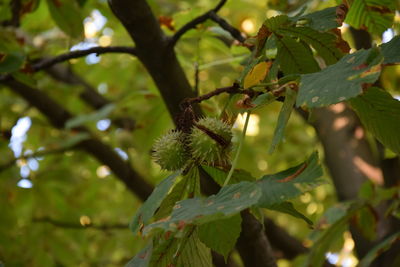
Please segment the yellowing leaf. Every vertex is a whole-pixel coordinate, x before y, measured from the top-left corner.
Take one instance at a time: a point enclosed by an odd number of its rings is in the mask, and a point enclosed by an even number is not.
[[[266,75],[267,75],[272,64],[272,63],[273,62],[269,61],[267,62],[263,62],[259,63],[252,68],[246,76],[244,80],[244,89],[246,89],[255,85],[256,85],[265,79]]]

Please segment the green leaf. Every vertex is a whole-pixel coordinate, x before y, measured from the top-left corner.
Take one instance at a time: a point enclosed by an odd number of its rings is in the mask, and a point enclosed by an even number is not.
[[[143,249],[133,258],[124,266],[126,267],[145,267],[149,266],[150,261],[152,253],[153,248],[153,244],[152,242]]]
[[[241,230],[241,222],[242,220],[240,214],[227,218],[207,223],[200,226],[198,230],[199,235],[199,239],[208,247],[219,253],[224,256],[226,261],[228,254],[233,249],[240,234]]]
[[[25,57],[22,53],[18,52],[11,52],[4,55],[3,54],[2,56],[0,52],[0,73],[13,72],[19,70],[25,61]]]
[[[75,127],[80,126],[88,122],[94,122],[102,119],[106,117],[115,109],[115,105],[113,104],[108,104],[103,107],[97,111],[89,114],[86,114],[74,117],[70,119],[65,123],[65,127],[66,129],[70,129]]]
[[[256,97],[256,99],[251,103],[256,106],[252,108],[250,110],[252,111],[265,106],[275,101],[276,97],[270,92],[266,92],[268,93],[264,93]]]
[[[0,1],[0,21],[5,21],[11,19],[12,15],[12,12],[10,4],[7,0],[7,2]],[[1,263],[0,261],[0,265],[1,267]]]
[[[283,36],[282,38],[277,37],[276,39],[278,50],[276,58],[280,65],[281,70],[283,71],[285,75],[291,74],[302,73],[310,73],[318,71],[319,67],[313,56],[311,49],[307,46],[301,42],[297,41],[292,38],[287,36]]]
[[[184,235],[182,238],[177,238],[169,237],[165,242],[161,237],[161,242],[154,248],[153,253],[151,260],[150,266],[159,267],[168,267],[172,266],[181,267],[189,266],[198,267],[207,267],[212,266],[211,253],[210,249],[208,248],[199,240],[197,231],[195,228],[191,227]]]
[[[37,85],[36,81],[31,74],[27,74],[21,71],[16,71],[11,74],[14,79],[22,83],[31,87],[36,87]]]
[[[165,179],[154,189],[152,193],[149,197],[138,210],[130,225],[131,230],[135,233],[144,225],[147,224],[156,211],[167,194],[173,185],[176,179],[180,175],[180,171],[173,173]]]
[[[383,63],[386,64],[400,63],[400,36],[398,35],[394,37],[393,36],[392,40],[387,43],[382,44],[380,47],[381,47],[381,51],[383,55],[384,59]]]
[[[273,153],[273,152],[278,144],[282,141],[284,134],[284,130],[288,122],[295,103],[296,102],[296,98],[297,92],[289,88],[286,89],[285,99],[279,114],[278,119],[277,125],[275,129],[273,138],[269,149],[269,153]]]
[[[285,15],[277,15],[279,16],[272,17],[264,21],[264,24],[268,29],[269,30],[273,32],[290,22],[289,19],[289,17]]]
[[[313,245],[307,259],[305,266],[312,266],[318,267],[323,266],[326,259],[326,253],[334,246],[338,239],[348,227],[349,222],[353,216],[363,205],[359,203],[349,202],[344,202],[336,205],[328,209],[318,222],[315,230],[311,234],[309,238],[313,241]]]
[[[233,215],[257,203],[261,195],[260,187],[257,184],[248,182],[242,182],[240,183],[226,186],[222,188],[218,194],[205,198],[194,198],[188,199],[178,202],[175,206],[171,216],[168,217],[153,223],[144,228],[143,233],[146,234],[155,229],[162,229],[166,231],[172,231],[183,230],[188,225],[195,224],[199,225],[204,223],[213,221]]]
[[[347,228],[347,222],[349,217],[345,216],[337,221],[321,234],[321,235],[317,241],[313,243],[312,249],[308,255],[307,260],[305,266],[322,267],[326,259],[326,254],[329,250],[329,249],[339,236],[341,236]]]
[[[400,138],[399,134],[400,130],[400,101],[396,100],[388,93],[376,87],[370,87],[366,93],[356,98],[349,100],[352,107],[356,112],[360,118],[364,126],[383,144],[394,152],[400,155]]]
[[[362,93],[362,85],[368,83],[374,83],[378,78],[380,73],[382,57],[377,49],[370,49],[368,50],[361,50],[355,53],[347,55],[338,62],[316,73],[302,75],[300,85],[299,92],[296,104],[298,106],[305,105],[310,108],[330,105],[347,100]]]
[[[202,243],[198,237],[198,234],[195,232],[187,241],[183,248],[181,253],[178,257],[178,260],[176,266],[179,267],[191,266],[196,267],[207,267],[212,266],[211,250]]]
[[[364,237],[371,241],[375,240],[377,233],[377,224],[378,216],[370,205],[364,205],[366,206],[362,208],[356,212],[354,217],[352,219],[353,224],[358,228]]]
[[[202,165],[203,170],[207,172],[214,180],[216,182],[222,187],[228,174],[228,171],[225,171],[218,168],[206,165]],[[251,174],[246,171],[242,170],[238,170],[236,169],[233,174],[229,184],[235,184],[243,181],[247,181],[251,182],[256,180],[255,178],[251,176]]]
[[[154,217],[155,220],[158,220],[168,216],[171,213],[174,206],[176,202],[183,199],[187,194],[189,190],[188,191],[189,184],[194,176],[185,175],[172,189],[171,191],[165,198],[162,202],[157,212]]]
[[[337,21],[336,11],[336,7],[331,7],[322,10],[305,15],[300,17],[298,21],[304,20],[306,21],[306,25],[309,27],[314,29],[318,31],[328,31],[328,30],[336,28],[340,26]]]
[[[291,202],[285,202],[278,204],[269,206],[268,209],[273,210],[274,210],[288,214],[293,216],[294,217],[304,220],[308,225],[313,226],[313,222],[308,218],[300,212],[297,210],[295,208]]]
[[[391,27],[393,22],[395,7],[395,1],[391,0],[354,0],[346,16],[345,22],[357,29],[365,27],[369,32],[380,36],[386,29]]]
[[[327,65],[335,64],[342,56],[342,52],[336,47],[336,36],[332,34],[324,32],[320,32],[311,28],[305,27],[292,27],[290,28],[285,28],[278,30],[278,33],[281,34],[299,38],[305,42],[310,45],[317,51],[318,55],[322,57]]]
[[[81,14],[81,10],[79,6],[76,1],[66,0],[47,0],[48,7],[50,12],[51,16],[59,28],[64,32],[71,37],[75,38],[79,38],[83,36],[83,19]]]
[[[389,249],[390,249],[393,244],[400,241],[400,231],[396,233],[395,233],[388,237],[373,248],[368,252],[366,256],[360,261],[358,266],[361,267],[366,267],[371,266],[371,263],[380,255]]]
[[[319,162],[317,153],[315,151],[307,161],[297,166],[275,174],[263,176],[258,182],[262,191],[262,195],[258,202],[258,206],[266,208],[279,204],[296,197],[326,182],[320,178],[323,174],[322,168]]]

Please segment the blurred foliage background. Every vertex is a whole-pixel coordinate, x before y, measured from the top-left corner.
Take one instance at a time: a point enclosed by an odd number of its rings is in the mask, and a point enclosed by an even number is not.
[[[0,259],[7,266],[123,266],[147,242],[140,237],[132,235],[127,226],[140,202],[109,170],[83,151],[67,149],[86,137],[73,131],[54,129],[38,111],[4,87],[0,87],[0,192],[1,219],[0,224]],[[171,119],[153,81],[138,60],[125,54],[106,54],[99,56],[92,54],[83,58],[70,60],[69,64],[73,72],[81,75],[86,83],[113,103],[99,111],[92,110],[78,95],[84,90],[83,84],[70,84],[54,79],[45,72],[35,72],[33,83],[77,116],[78,123],[86,125],[103,141],[113,146],[120,156],[127,161],[152,184],[156,184],[166,176],[151,160],[151,148],[153,140],[174,126]],[[38,5],[22,15],[20,28],[1,27],[1,37],[18,36],[23,50],[31,59],[57,55],[70,50],[99,46],[131,45],[131,40],[120,22],[114,17],[105,0],[80,0],[78,12],[67,15],[84,29],[84,36],[68,37],[51,18],[48,1],[22,1]],[[249,171],[255,177],[285,169],[301,162],[317,147],[323,159],[323,152],[312,127],[296,114],[290,119],[284,141],[273,155],[267,153],[281,104],[275,103],[252,114],[245,144],[238,167]],[[217,88],[231,85],[243,68],[242,64],[248,52],[243,46],[226,46],[222,29],[212,22],[206,22],[183,36],[175,50],[193,87],[198,74],[197,88],[201,95]],[[309,12],[340,4],[338,0],[314,1],[241,0],[228,2],[218,14],[249,36],[253,36],[266,18],[282,13],[296,14],[305,3]],[[151,0],[150,5],[162,23],[163,30],[170,35],[184,24],[215,5],[212,0],[187,0],[183,1]],[[315,221],[337,201],[332,184],[328,184],[302,196],[293,203],[301,211]],[[291,234],[301,240],[305,246],[311,246],[308,237],[311,231],[303,221],[270,211],[271,218]],[[395,95],[400,95],[400,65],[384,68],[381,83]],[[202,103],[203,110],[210,115],[219,115],[228,97],[222,95]],[[351,255],[354,244],[348,232],[338,242],[336,251]],[[383,35],[375,37],[374,42],[378,44],[399,33],[400,16],[397,12],[394,26]],[[134,127],[122,128],[110,122],[124,115],[134,120]],[[1,1],[0,21],[9,18],[8,1]],[[235,123],[235,133],[239,134],[245,120],[240,116]],[[352,46],[353,42],[346,26],[342,26],[342,31],[346,39]],[[355,266],[356,259],[350,255],[342,266]],[[279,266],[290,266],[290,261],[278,260]],[[39,153],[36,157],[24,158],[31,153]]]

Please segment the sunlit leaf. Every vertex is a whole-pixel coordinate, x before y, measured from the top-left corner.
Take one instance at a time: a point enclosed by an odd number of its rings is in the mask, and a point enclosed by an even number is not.
[[[395,5],[395,1],[391,0],[382,0],[378,1],[374,0],[354,0],[351,5],[349,10],[347,14],[345,22],[357,29],[364,28],[368,29],[368,31],[375,34],[380,35],[388,28],[392,26],[394,15]]]
[[[270,66],[271,68],[272,62],[270,61],[268,62],[261,62],[256,65],[249,71],[244,79],[244,89],[246,89],[255,85],[256,85],[266,78],[265,77],[268,73]]]

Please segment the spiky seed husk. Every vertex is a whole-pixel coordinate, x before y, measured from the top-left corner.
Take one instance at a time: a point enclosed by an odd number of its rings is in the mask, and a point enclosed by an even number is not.
[[[184,167],[189,158],[189,156],[186,151],[184,143],[185,141],[185,134],[180,131],[171,131],[161,137],[154,143],[152,156],[155,162],[160,165],[162,169],[171,171],[175,171],[180,169]]]
[[[200,163],[205,163],[211,165],[222,165],[226,164],[229,160],[229,154],[231,150],[231,144],[232,134],[230,126],[226,123],[218,119],[214,118],[207,117],[200,119],[196,124],[200,127],[193,127],[192,131],[189,137],[189,144],[191,152],[192,157]],[[206,133],[206,131],[201,128],[205,128],[217,135],[218,138],[213,137]]]

